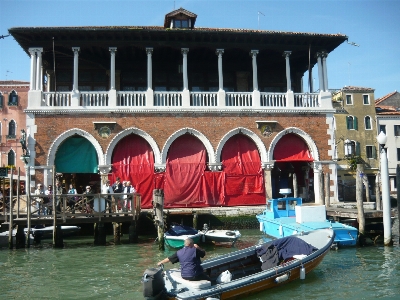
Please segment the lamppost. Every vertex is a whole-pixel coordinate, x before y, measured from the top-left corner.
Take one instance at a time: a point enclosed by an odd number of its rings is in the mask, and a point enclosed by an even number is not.
[[[377,137],[377,140],[380,145],[380,161],[381,173],[382,195],[382,207],[383,215],[384,237],[384,245],[387,246],[391,245],[392,241],[391,236],[391,227],[390,200],[389,179],[388,162],[387,153],[387,149],[384,147],[387,141],[387,137],[382,130]]]

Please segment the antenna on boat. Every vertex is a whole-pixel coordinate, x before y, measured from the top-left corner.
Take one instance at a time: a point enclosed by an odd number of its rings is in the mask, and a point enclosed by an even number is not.
[[[260,28],[259,24],[260,18],[259,19],[260,14],[264,16],[265,16],[262,12],[258,11],[258,31],[260,29],[259,26]]]

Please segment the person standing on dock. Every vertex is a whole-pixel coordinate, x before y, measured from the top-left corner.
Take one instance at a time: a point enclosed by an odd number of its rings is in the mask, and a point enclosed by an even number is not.
[[[45,195],[49,196],[43,199],[44,201],[44,214],[47,215],[47,214],[51,215],[52,213],[52,200],[51,195],[53,194],[52,185],[48,185],[48,187],[46,191],[45,190]]]
[[[187,238],[184,242],[184,247],[176,252],[172,255],[164,259],[158,263],[158,266],[168,262],[175,263],[180,262],[181,268],[181,275],[183,279],[191,281],[210,280],[210,278],[205,274],[203,269],[201,265],[201,258],[205,258],[206,252],[196,244],[194,244],[193,239]]]
[[[114,194],[114,191],[111,185],[109,180],[108,179],[102,187],[102,192],[100,193],[104,194],[102,196],[106,198],[109,214],[110,213],[115,209],[115,203],[113,203],[111,194]]]
[[[119,177],[117,177],[115,182],[112,187],[115,194],[122,193],[123,193],[123,188],[124,188],[122,183],[121,182]],[[116,202],[116,209],[117,211],[121,209],[122,208],[122,204],[121,202],[122,198],[121,195],[117,195],[115,196]]]
[[[92,213],[93,211],[93,200],[94,198],[93,193],[91,187],[92,186],[86,186],[86,191],[83,193],[84,197],[84,201],[87,213]]]
[[[123,209],[125,212],[129,210],[131,208],[132,202],[132,195],[128,195],[131,194],[132,194],[136,192],[135,188],[132,186],[130,181],[128,181],[125,183],[124,192],[124,205]]]
[[[75,205],[77,200],[77,196],[70,196],[72,197],[68,197],[68,206],[69,206],[72,213],[74,214],[75,212]],[[77,194],[77,190],[74,188],[73,184],[70,184],[69,187],[68,194],[76,195]]]
[[[54,192],[56,196],[56,211],[57,213],[61,213],[62,199],[61,195],[64,194],[63,189],[63,188],[60,181],[56,181],[56,186]]]
[[[45,212],[44,212],[46,208],[43,205],[44,197],[43,199],[44,192],[42,188],[42,184],[37,184],[37,187],[35,191],[34,192],[35,195],[43,195],[40,197],[35,197],[34,199],[37,210],[37,214],[40,215],[42,211],[43,215],[45,215]]]

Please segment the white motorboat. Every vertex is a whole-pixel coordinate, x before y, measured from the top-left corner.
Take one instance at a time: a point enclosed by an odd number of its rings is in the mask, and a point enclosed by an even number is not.
[[[230,230],[216,229],[210,230],[207,224],[204,224],[203,231],[202,229],[203,237],[203,242],[227,243],[234,245],[239,238],[241,237],[241,233],[237,230]]]

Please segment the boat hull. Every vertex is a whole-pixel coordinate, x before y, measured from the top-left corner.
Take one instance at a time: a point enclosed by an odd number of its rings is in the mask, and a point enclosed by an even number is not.
[[[320,229],[331,228],[335,233],[335,238],[334,243],[340,246],[355,246],[357,241],[358,231],[357,229],[351,226],[345,224],[334,222],[310,222],[301,224],[297,223],[293,217],[284,217],[277,219],[269,219],[262,215],[258,215],[257,218],[261,225],[260,228],[266,234],[273,237],[278,238],[290,236],[297,233],[304,232],[308,232],[314,230]]]
[[[164,240],[165,244],[171,248],[178,249],[183,247],[185,239],[190,238],[192,239],[194,243],[198,244],[200,241],[203,235],[202,233],[196,233],[198,234],[190,235],[170,236],[171,235],[164,234]]]
[[[226,243],[230,243],[232,244],[236,242],[241,236],[240,232],[236,230],[235,231],[229,230],[209,230],[205,232],[204,233],[204,238],[205,242]]]

